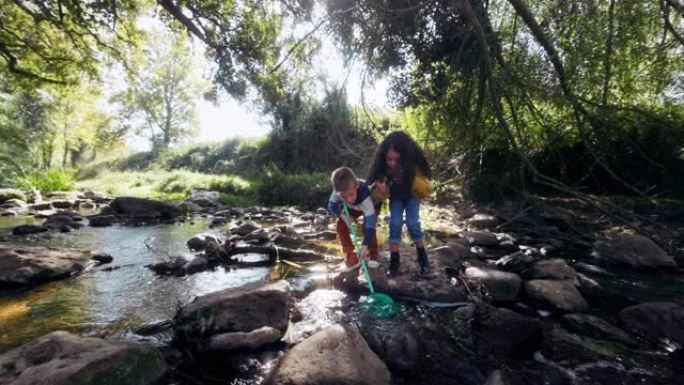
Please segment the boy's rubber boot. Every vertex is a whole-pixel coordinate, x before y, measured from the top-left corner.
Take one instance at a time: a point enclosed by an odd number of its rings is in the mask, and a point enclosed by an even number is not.
[[[344,263],[340,270],[340,272],[345,273],[353,271],[356,269],[360,266],[360,262],[359,257],[354,252],[348,254]]]
[[[390,260],[388,269],[386,273],[387,277],[395,277],[397,274],[399,266],[399,253],[397,252],[391,252],[390,255]]]
[[[422,248],[417,248],[417,261],[419,265],[420,270],[420,274],[425,274],[429,272],[430,270],[429,262],[428,260],[426,251],[424,247],[420,247]]]

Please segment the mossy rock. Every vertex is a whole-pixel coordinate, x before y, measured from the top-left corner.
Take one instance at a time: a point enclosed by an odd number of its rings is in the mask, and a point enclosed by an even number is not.
[[[38,338],[14,349],[0,356],[0,384],[30,384],[47,383],[58,385],[159,385],[164,379],[167,367],[161,353],[153,347],[126,341],[113,341],[96,338],[80,337],[64,331],[56,331]]]
[[[25,202],[27,201],[27,197],[25,193],[20,190],[16,189],[4,188],[5,189],[0,189],[0,204],[1,204],[8,200],[13,199],[18,199]]]

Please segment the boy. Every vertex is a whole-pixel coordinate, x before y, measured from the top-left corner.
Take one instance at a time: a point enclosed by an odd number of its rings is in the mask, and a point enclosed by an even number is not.
[[[363,245],[360,258],[366,258],[368,268],[377,268],[378,248],[376,234],[377,213],[381,203],[375,204],[371,197],[371,190],[368,184],[363,180],[358,179],[349,167],[341,167],[333,171],[331,178],[333,190],[328,203],[328,210],[337,217],[337,234],[346,257],[342,271],[347,272],[356,269],[359,265],[360,261],[350,236],[349,226],[353,226],[353,220],[363,215],[364,221],[364,228]],[[343,201],[347,204],[351,218],[346,215],[343,206]]]

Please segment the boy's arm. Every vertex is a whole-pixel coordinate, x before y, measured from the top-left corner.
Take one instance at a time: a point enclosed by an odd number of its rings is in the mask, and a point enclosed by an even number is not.
[[[372,198],[369,196],[363,200],[359,206],[363,213],[364,221],[364,233],[363,246],[369,246],[371,241],[375,235],[376,227],[377,217],[375,209]]]
[[[328,204],[328,211],[333,215],[337,217],[340,217],[342,208],[342,206],[339,198],[337,192],[333,191],[330,196]]]

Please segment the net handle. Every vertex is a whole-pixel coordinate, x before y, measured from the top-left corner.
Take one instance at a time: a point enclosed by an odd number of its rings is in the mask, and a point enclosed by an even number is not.
[[[371,295],[375,293],[373,284],[365,262],[365,258],[361,255],[361,248],[359,244],[358,238],[355,227],[352,223],[346,223],[351,232],[353,241],[360,259],[361,266],[365,277],[368,283]],[[342,200],[344,211],[350,222],[352,218],[349,213],[348,207],[346,202]]]

